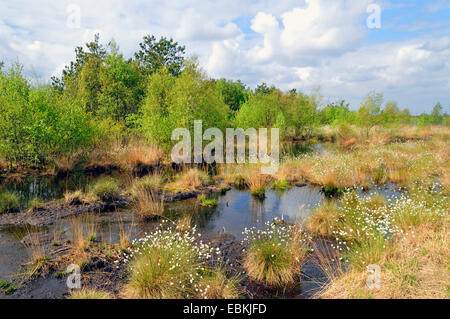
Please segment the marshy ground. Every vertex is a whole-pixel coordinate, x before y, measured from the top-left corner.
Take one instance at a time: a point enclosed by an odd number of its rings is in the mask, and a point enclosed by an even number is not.
[[[362,134],[352,134],[326,127],[317,132],[316,141],[285,145],[281,166],[275,176],[261,175],[259,167],[248,165],[175,166],[159,157],[154,149],[120,153],[120,161],[100,162],[43,175],[5,172],[1,182],[0,229],[0,296],[7,298],[343,298],[450,298],[448,229],[449,221],[449,131],[447,127],[418,128],[413,125],[394,129],[374,127],[369,139]],[[80,265],[83,290],[70,290],[66,284],[66,267],[71,264]],[[375,264],[381,267],[381,286],[371,290],[366,284],[367,266]]]

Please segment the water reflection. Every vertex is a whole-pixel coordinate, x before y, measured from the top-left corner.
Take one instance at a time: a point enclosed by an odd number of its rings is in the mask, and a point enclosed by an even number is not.
[[[295,187],[282,193],[271,190],[266,191],[266,197],[263,201],[255,198],[246,191],[233,189],[224,196],[220,197],[218,207],[206,210],[206,214],[204,208],[200,208],[196,215],[199,216],[199,225],[203,232],[208,233],[217,233],[225,231],[241,238],[244,228],[257,227],[263,227],[266,222],[273,220],[274,217],[290,222],[301,221],[311,212],[311,208],[315,207],[325,198],[318,188],[310,186],[303,187]]]

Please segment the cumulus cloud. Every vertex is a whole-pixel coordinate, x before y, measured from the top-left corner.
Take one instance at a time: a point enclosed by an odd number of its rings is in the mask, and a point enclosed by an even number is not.
[[[305,6],[300,8],[294,8],[281,14],[280,21],[270,13],[259,12],[252,21],[251,29],[264,37],[263,46],[258,46],[253,50],[256,58],[260,61],[265,61],[269,59],[284,59],[297,64],[303,59],[307,63],[311,63],[311,59],[323,56],[338,54],[349,50],[362,39],[366,29],[362,23],[368,1],[349,2],[345,1],[313,0],[306,0]]]
[[[208,17],[202,16],[192,9],[188,9],[183,15],[179,26],[175,33],[177,39],[183,40],[202,41],[223,40],[235,37],[241,34],[241,30],[233,23],[227,23],[223,26],[219,26]]]
[[[439,33],[435,27],[428,34],[429,20],[415,21],[412,35],[401,40],[383,39],[396,26],[395,19],[387,21],[383,11],[382,30],[368,29],[366,25],[368,0],[299,0],[261,1],[247,0],[235,1],[223,0],[209,1],[187,0],[183,1],[169,0],[163,1],[113,0],[9,1],[3,0],[0,13],[0,59],[9,64],[16,61],[23,63],[27,75],[46,79],[61,72],[62,68],[74,58],[74,47],[92,40],[95,33],[100,33],[100,40],[105,43],[114,38],[125,55],[129,57],[138,49],[138,44],[146,34],[171,37],[185,46],[188,55],[198,55],[203,66],[211,76],[240,79],[253,87],[262,82],[274,84],[283,89],[296,88],[306,93],[319,85],[327,99],[346,98],[355,108],[369,90],[383,91],[387,99],[397,99],[400,105],[419,112],[439,101],[447,108],[450,104],[448,92],[450,88],[450,39],[444,29]],[[71,28],[67,22],[68,16],[67,7],[72,4],[78,5],[81,13],[80,28]],[[437,0],[422,9],[437,13],[445,7],[445,1]],[[383,10],[398,10],[398,5],[391,4],[389,0],[380,0]],[[398,25],[397,30],[410,33],[402,25]],[[417,28],[422,31],[418,37]]]

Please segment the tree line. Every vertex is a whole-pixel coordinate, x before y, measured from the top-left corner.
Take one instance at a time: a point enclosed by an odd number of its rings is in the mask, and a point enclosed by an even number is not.
[[[99,36],[95,35],[93,41],[75,48],[75,60],[65,67],[60,77],[52,77],[49,84],[35,85],[23,75],[22,66],[16,63],[6,70],[0,62],[0,156],[11,166],[16,164],[37,165],[48,162],[60,156],[82,156],[92,148],[107,145],[109,141],[135,135],[163,148],[172,146],[171,133],[174,128],[181,127],[192,129],[194,120],[201,119],[204,127],[241,127],[245,129],[251,127],[279,127],[283,139],[312,136],[315,128],[321,125],[336,125],[348,123],[370,128],[375,125],[395,125],[413,123],[418,125],[449,124],[449,116],[443,113],[443,108],[439,102],[430,114],[411,116],[407,108],[401,110],[395,101],[388,102],[383,106],[383,94],[370,92],[356,111],[350,110],[348,103],[343,100],[322,106],[318,95],[298,92],[294,89],[286,92],[265,83],[260,84],[253,90],[239,80],[209,78],[201,69],[196,58],[186,58],[185,47],[171,39],[162,36],[159,40],[150,35],[144,37],[137,52],[130,58],[124,58],[116,42],[112,41],[105,45],[100,42]]]

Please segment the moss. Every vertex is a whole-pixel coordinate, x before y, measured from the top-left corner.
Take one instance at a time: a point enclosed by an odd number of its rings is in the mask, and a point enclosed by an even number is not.
[[[9,294],[13,293],[13,292],[18,289],[11,283],[13,282],[7,281],[0,281],[0,289],[1,289],[6,293],[4,294]]]
[[[338,196],[343,194],[345,192],[345,188],[341,187],[337,187],[331,184],[328,184],[322,187],[322,192],[323,192],[325,196],[330,197]]]
[[[265,187],[258,187],[251,190],[251,194],[255,197],[259,199],[264,199],[266,197],[265,194]]]
[[[207,207],[214,207],[218,205],[218,201],[215,199],[210,199],[205,195],[201,195],[198,197],[198,201],[199,199],[201,205]]]
[[[274,189],[282,191],[286,190],[289,186],[288,181],[286,179],[282,179],[284,180],[274,181],[271,184],[271,188]]]

